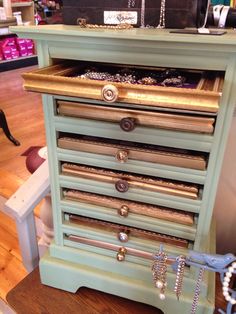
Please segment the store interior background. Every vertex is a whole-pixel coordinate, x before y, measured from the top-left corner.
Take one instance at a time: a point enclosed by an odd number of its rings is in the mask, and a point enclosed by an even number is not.
[[[22,84],[21,73],[33,69],[25,66],[24,61],[17,70],[12,70],[15,61],[13,60],[7,64],[0,60],[0,109],[4,110],[6,115],[9,127],[12,133],[20,142],[21,146],[15,146],[8,140],[0,128],[0,168],[20,178],[23,183],[30,175],[25,165],[25,157],[21,155],[31,146],[45,146],[45,135],[41,99],[39,95],[25,92],[22,88]],[[236,128],[236,109],[231,126],[221,174],[218,189],[214,211],[217,227],[217,253],[224,254],[230,252],[236,254],[236,213],[236,144],[235,140]],[[0,226],[0,278],[5,275],[4,282],[9,288],[26,275],[26,271],[13,260],[15,258],[20,260],[19,249],[15,243],[13,243],[13,238],[17,239],[16,230],[12,231],[14,235],[8,237],[5,232],[8,225],[8,217],[3,223],[3,215],[1,212]],[[44,1],[33,1],[33,8],[35,15],[35,23],[61,23],[61,1]],[[15,274],[15,278],[9,280],[7,272],[1,271],[10,266],[11,270],[18,267],[19,275]],[[4,251],[18,252],[12,257]],[[0,296],[4,297],[4,293],[0,285]],[[221,1],[227,6],[231,1]],[[1,260],[6,260],[6,256],[8,259],[5,266]],[[212,1],[213,5],[219,3],[220,1]],[[0,5],[3,4],[4,0],[0,1]],[[8,230],[13,230],[11,226]],[[22,10],[18,6],[17,9]]]

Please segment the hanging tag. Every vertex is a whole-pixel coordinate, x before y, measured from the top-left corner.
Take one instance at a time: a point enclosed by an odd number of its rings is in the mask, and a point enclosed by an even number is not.
[[[104,24],[108,24],[115,25],[123,23],[126,23],[134,25],[137,24],[138,20],[138,12],[136,11],[104,11]]]

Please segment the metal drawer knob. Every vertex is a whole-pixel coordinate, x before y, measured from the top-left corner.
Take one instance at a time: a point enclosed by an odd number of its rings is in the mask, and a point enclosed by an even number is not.
[[[118,238],[120,242],[128,242],[129,238],[128,233],[124,231],[120,231],[118,234]]]
[[[125,247],[121,247],[118,251],[117,256],[116,257],[118,261],[124,261],[125,260],[125,256],[127,252],[127,251]]]
[[[125,205],[122,205],[118,210],[118,214],[123,217],[127,217],[129,213],[129,207]]]
[[[117,88],[113,85],[112,85],[108,84],[110,85],[106,85],[102,88],[101,95],[103,100],[107,102],[111,102],[110,103],[114,102],[118,99],[119,93]]]
[[[120,180],[115,183],[115,187],[117,191],[123,193],[128,191],[129,187],[129,185],[127,181],[123,180]]]
[[[128,132],[129,132],[135,129],[136,125],[136,122],[134,118],[128,117],[126,118],[121,119],[120,123],[120,127],[123,131]]]
[[[116,154],[116,158],[118,162],[123,163],[127,162],[128,160],[128,151],[124,150],[118,150]]]

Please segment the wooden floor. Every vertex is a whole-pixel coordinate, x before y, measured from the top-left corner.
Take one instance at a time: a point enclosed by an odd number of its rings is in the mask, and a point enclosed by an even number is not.
[[[19,177],[19,180],[26,180],[30,175],[25,166],[25,157],[21,156],[30,146],[45,146],[45,136],[41,101],[41,97],[37,94],[24,92],[22,88],[23,83],[20,74],[31,69],[30,67],[17,70],[0,73],[0,108],[5,112],[12,135],[22,144],[19,147],[15,146],[8,140],[0,128],[0,168]],[[22,279],[27,275],[21,261],[14,222],[0,211],[0,298],[5,299],[7,292],[17,284]],[[217,294],[216,303],[217,307],[222,305],[223,300],[220,285],[217,290]],[[16,188],[12,185],[12,189]]]
[[[22,68],[22,69],[4,72],[0,73],[0,109],[4,111],[7,119],[8,125],[12,134],[22,145],[16,146],[6,138],[0,127],[0,168],[12,175],[18,177],[18,185],[29,177],[30,173],[27,170],[25,164],[25,157],[21,156],[30,146],[45,146],[45,136],[41,101],[41,97],[37,94],[25,92],[22,87],[23,82],[21,78],[21,73],[26,72],[32,68]],[[27,273],[22,264],[18,244],[16,231],[14,221],[0,211],[0,298],[5,299],[7,292],[15,286],[19,281],[25,277]],[[0,189],[6,184],[7,180],[9,184],[6,194],[13,192],[16,188],[17,184],[9,183],[7,175],[0,179]]]

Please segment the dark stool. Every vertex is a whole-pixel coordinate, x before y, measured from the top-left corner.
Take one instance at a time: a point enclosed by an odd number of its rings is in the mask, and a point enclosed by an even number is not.
[[[19,146],[20,144],[20,142],[14,138],[11,134],[9,129],[8,126],[4,112],[0,109],[0,128],[2,128],[4,133],[5,133],[6,137],[13,143],[15,144],[13,145]]]

